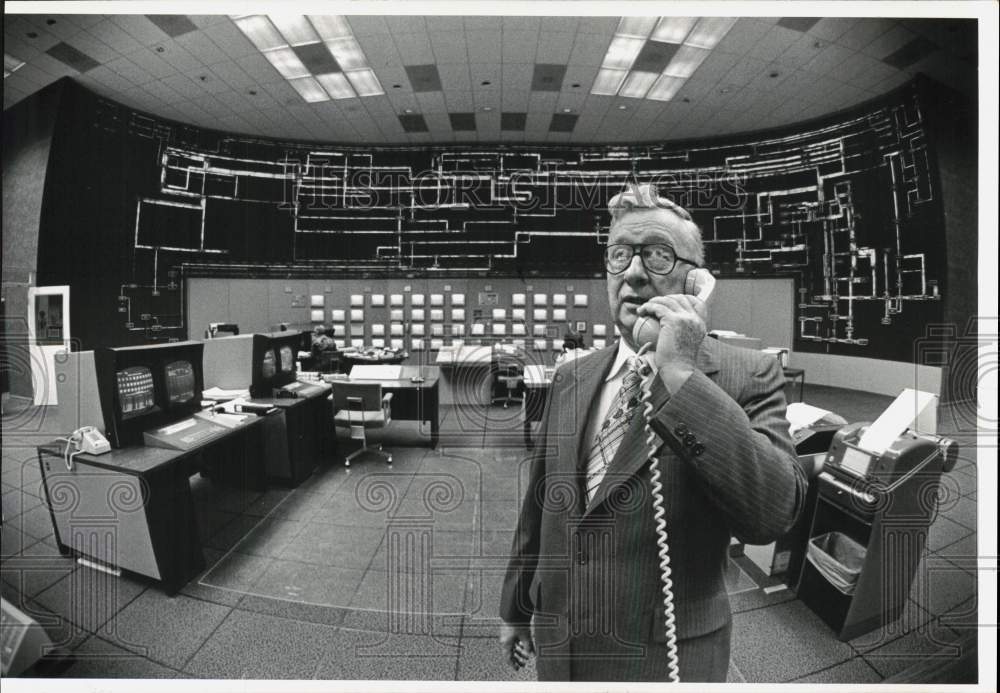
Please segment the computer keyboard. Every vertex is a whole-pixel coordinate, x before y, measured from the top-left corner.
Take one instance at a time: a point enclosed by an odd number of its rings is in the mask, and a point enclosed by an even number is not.
[[[216,436],[220,432],[219,429],[213,428],[200,428],[186,435],[180,437],[180,441],[186,445],[194,445]]]

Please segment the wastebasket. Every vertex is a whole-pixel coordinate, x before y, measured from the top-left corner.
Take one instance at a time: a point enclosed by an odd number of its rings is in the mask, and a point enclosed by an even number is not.
[[[807,558],[826,579],[839,591],[846,595],[852,595],[865,560],[866,548],[843,533],[833,531],[810,539],[807,551]]]

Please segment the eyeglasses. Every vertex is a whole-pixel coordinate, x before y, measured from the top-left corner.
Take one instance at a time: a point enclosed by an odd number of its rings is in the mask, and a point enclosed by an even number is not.
[[[626,270],[630,265],[634,256],[638,252],[644,267],[648,272],[659,275],[666,275],[671,273],[678,260],[697,267],[699,265],[695,261],[677,256],[673,247],[666,244],[612,244],[607,247],[605,253],[605,265],[608,272],[612,274],[619,274]]]

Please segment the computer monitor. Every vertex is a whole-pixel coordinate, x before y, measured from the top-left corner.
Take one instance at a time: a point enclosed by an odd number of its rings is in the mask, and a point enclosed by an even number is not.
[[[296,378],[296,359],[301,341],[300,332],[279,332],[267,334],[254,334],[251,364],[252,369],[250,391],[251,396],[257,398],[272,397],[274,390],[294,382]]]
[[[108,348],[95,350],[95,361],[98,389],[107,436],[113,448],[142,444],[144,431],[166,425],[189,416],[200,409],[203,381],[203,346],[201,342],[190,341],[163,344]]]

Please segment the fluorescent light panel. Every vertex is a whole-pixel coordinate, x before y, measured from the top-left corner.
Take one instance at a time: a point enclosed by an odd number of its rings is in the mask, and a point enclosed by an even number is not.
[[[713,49],[729,31],[737,20],[736,18],[720,17],[701,17],[684,41],[685,45],[708,49]]]
[[[602,64],[603,68],[618,69],[629,70],[645,43],[645,39],[622,36],[616,35],[609,46],[606,55]]]
[[[319,37],[324,41],[334,39],[348,37],[352,37],[352,32],[346,21],[342,16],[332,15],[309,15],[308,17]]]
[[[628,74],[627,70],[600,69],[591,90],[591,94],[602,95],[613,95],[617,94],[619,88]]]
[[[346,73],[347,78],[357,92],[359,96],[365,96],[380,95],[384,93],[380,83],[373,70],[366,68],[367,69],[355,70]]]
[[[331,74],[318,75],[316,78],[329,95],[334,99],[354,98],[356,95],[349,82],[343,73],[329,73]]]
[[[618,95],[631,98],[646,98],[663,101],[670,100],[707,57],[710,52],[734,26],[738,18],[718,17],[622,17],[591,90],[594,95]],[[632,70],[636,60],[648,40],[678,46],[677,50],[661,74],[642,70]]]
[[[265,15],[251,15],[234,20],[236,24],[247,37],[260,51],[264,51],[287,46],[286,40]]]
[[[706,49],[698,48],[692,46],[682,45],[664,70],[663,74],[669,76],[674,77],[687,78],[691,76],[694,72],[708,56],[710,51]]]
[[[631,98],[641,98],[645,97],[650,88],[660,75],[652,72],[636,71],[632,71],[626,79],[620,91],[620,96]]]
[[[366,60],[356,40],[352,37],[335,39],[326,41],[327,48],[336,59],[342,70],[346,71],[348,70],[366,68],[368,67]]]
[[[288,79],[289,83],[303,98],[306,102],[311,103],[322,102],[330,100],[330,97],[314,76],[307,76],[297,79]]]
[[[320,38],[307,18],[301,15],[286,15],[280,14],[267,16],[277,29],[287,40],[288,44],[292,46],[319,42]]]
[[[5,78],[24,65],[25,62],[5,53],[4,54],[4,78]]]
[[[310,76],[309,71],[291,48],[286,47],[263,52],[263,54],[286,80],[290,80]]]
[[[657,24],[658,17],[622,17],[616,32],[616,36],[624,36],[637,37],[642,39],[646,39]]]
[[[377,95],[385,93],[376,75],[369,65],[345,18],[337,15],[230,15],[233,21],[284,78],[309,102]],[[293,50],[293,46],[302,51],[301,46],[324,45],[343,72],[314,75]],[[5,77],[11,69],[5,66]]]
[[[651,36],[653,40],[678,44],[682,43],[698,20],[698,17],[661,17]]]

